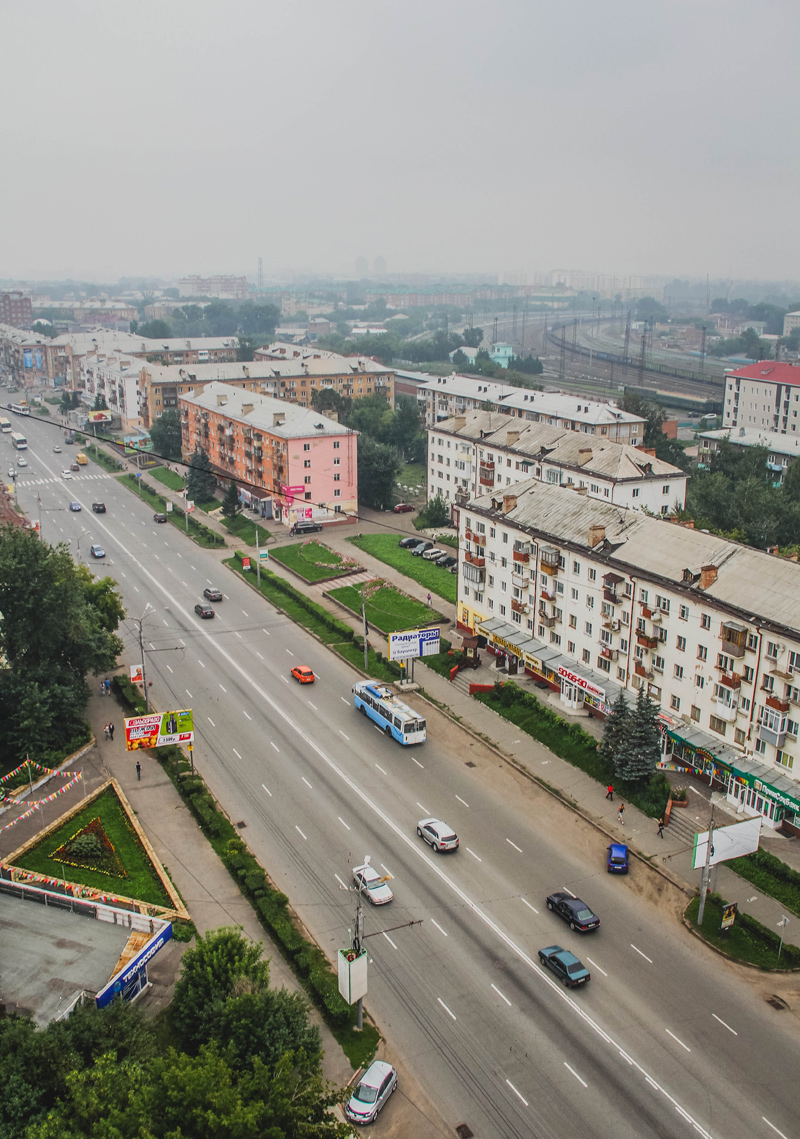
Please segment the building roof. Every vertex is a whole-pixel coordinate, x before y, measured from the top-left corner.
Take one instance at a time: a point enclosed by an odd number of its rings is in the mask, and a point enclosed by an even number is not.
[[[199,393],[179,397],[181,401],[197,407],[222,414],[228,418],[240,421],[271,435],[287,439],[327,436],[357,435],[357,432],[317,412],[268,396],[216,382],[211,382]]]
[[[614,404],[595,401],[574,394],[522,388],[499,382],[456,374],[446,377],[429,376],[424,389],[433,396],[438,392],[493,403],[504,408],[511,407],[534,416],[566,418],[596,426],[618,424],[644,424],[643,417],[623,411]]]
[[[745,621],[777,626],[794,631],[800,630],[800,564],[708,533],[658,519],[635,510],[609,505],[568,489],[530,480],[505,489],[505,496],[515,496],[517,504],[501,517],[545,536],[556,545],[567,544],[629,573],[644,573],[651,581],[660,581],[740,613]],[[503,499],[503,494],[496,492],[472,500],[465,509],[492,511],[492,503]],[[702,568],[715,567],[717,579],[701,591],[697,579]],[[589,529],[596,524],[605,528],[605,544],[589,546]],[[687,569],[694,580],[690,585],[684,580]]]
[[[765,431],[752,427],[729,428],[731,427],[700,432],[698,437],[715,441],[729,440],[733,445],[745,447],[764,447],[770,451],[795,458],[800,457],[800,438]]]
[[[295,371],[277,371],[275,375],[289,375],[312,374],[317,375],[359,373],[364,371],[390,373],[395,370],[378,363],[368,356],[346,356],[316,347],[302,347],[292,344],[276,342],[256,349],[255,360],[259,362],[268,361],[284,364],[294,364]]]
[[[767,382],[792,385],[800,384],[800,367],[789,363],[766,360],[753,363],[726,374],[730,378],[750,379]]]

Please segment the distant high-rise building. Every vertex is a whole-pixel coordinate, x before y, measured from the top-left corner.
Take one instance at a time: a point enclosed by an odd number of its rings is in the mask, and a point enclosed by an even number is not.
[[[20,291],[12,291],[0,294],[0,323],[18,327],[29,328],[32,320],[32,302],[30,297],[25,295]]]
[[[368,276],[368,262],[366,258],[362,256],[355,259],[355,276],[360,279]]]
[[[374,261],[374,276],[377,278],[382,278],[386,276],[387,270],[387,263],[385,257],[378,255]]]
[[[179,297],[198,296],[212,296],[224,299],[245,300],[247,296],[247,280],[245,276],[239,277],[218,275],[210,277],[192,276],[179,279]]]

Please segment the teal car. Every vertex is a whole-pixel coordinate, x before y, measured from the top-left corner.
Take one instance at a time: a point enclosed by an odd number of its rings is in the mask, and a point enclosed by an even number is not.
[[[589,981],[591,975],[576,956],[570,952],[557,945],[552,945],[538,951],[539,960],[542,965],[552,970],[556,976],[564,982],[567,987],[576,987]]]

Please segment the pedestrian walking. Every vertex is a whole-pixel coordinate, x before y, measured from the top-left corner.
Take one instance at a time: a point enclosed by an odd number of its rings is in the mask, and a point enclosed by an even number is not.
[[[620,825],[624,825],[624,821],[623,817],[624,813],[624,808],[625,810],[624,804],[621,804],[618,811],[617,820]]]
[[[428,592],[427,597],[427,603],[430,608],[432,597],[432,596],[430,592]]]
[[[607,790],[605,798],[609,800],[613,801],[613,785],[609,784]]]
[[[659,837],[663,840],[664,821],[662,817],[658,822],[658,830],[657,832]]]
[[[110,725],[106,724],[103,729],[106,740],[110,740],[110,731],[109,726]]]
[[[110,740],[113,741],[115,728],[113,722],[110,722],[108,726]]]
[[[135,766],[137,777],[137,781],[141,781],[141,765],[138,759]]]

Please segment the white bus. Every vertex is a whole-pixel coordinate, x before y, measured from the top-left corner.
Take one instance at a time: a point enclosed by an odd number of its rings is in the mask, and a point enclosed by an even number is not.
[[[387,686],[377,681],[370,680],[355,683],[352,688],[355,707],[375,722],[383,731],[405,746],[424,742],[426,738],[426,720],[407,705],[395,697]]]
[[[26,416],[30,415],[30,409],[27,404],[17,403],[12,403],[10,406],[10,410],[16,414]]]
[[[12,428],[10,420],[8,418],[0,416],[0,432],[5,433],[11,432]]]
[[[11,432],[11,441],[14,448],[18,450],[26,450],[28,445],[26,437],[20,433],[16,432]]]

